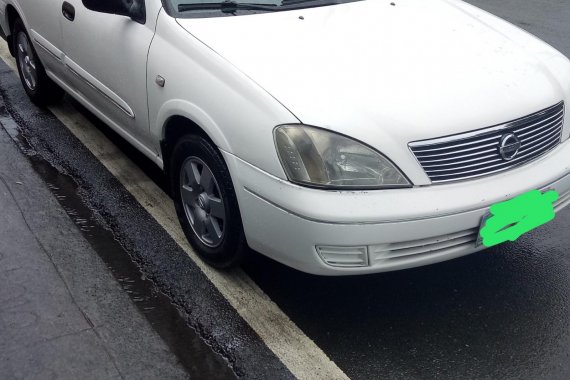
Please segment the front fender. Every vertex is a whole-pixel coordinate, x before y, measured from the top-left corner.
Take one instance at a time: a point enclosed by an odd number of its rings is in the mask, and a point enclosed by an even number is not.
[[[231,147],[229,142],[219,126],[216,123],[205,111],[195,104],[181,99],[175,99],[164,102],[157,113],[156,126],[155,130],[160,131],[160,141],[164,140],[168,121],[173,117],[182,117],[191,121],[200,127],[216,145],[219,148],[226,151],[231,151]]]
[[[276,125],[300,122],[295,116],[262,88],[224,58],[197,39],[178,24],[175,19],[161,11],[157,24],[156,32],[148,56],[147,70],[148,100],[150,132],[159,152],[168,120],[174,116],[185,117],[200,127],[220,149],[280,178],[286,177],[277,155],[273,139],[273,130]],[[165,81],[158,86],[156,80],[159,76]]]

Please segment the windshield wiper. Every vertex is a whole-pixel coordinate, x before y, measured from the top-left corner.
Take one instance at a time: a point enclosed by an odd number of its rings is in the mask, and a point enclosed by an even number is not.
[[[238,10],[252,10],[273,11],[277,11],[279,7],[275,5],[269,4],[240,3],[239,3],[227,0],[223,2],[203,3],[183,4],[178,5],[178,12],[184,12],[196,10],[219,10],[224,13],[234,13]]]

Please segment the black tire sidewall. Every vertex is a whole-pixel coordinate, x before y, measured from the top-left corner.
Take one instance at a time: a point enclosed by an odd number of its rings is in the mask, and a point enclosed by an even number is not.
[[[211,142],[201,136],[193,135],[188,135],[178,141],[172,152],[170,170],[169,174],[176,212],[184,232],[191,245],[204,261],[217,268],[228,268],[239,264],[245,255],[246,245],[242,222],[237,199],[229,171],[220,153]],[[202,243],[192,228],[184,210],[180,188],[180,173],[182,166],[186,159],[193,156],[199,158],[210,168],[218,184],[224,203],[226,215],[226,220],[224,224],[224,236],[221,244],[216,247],[210,247]]]

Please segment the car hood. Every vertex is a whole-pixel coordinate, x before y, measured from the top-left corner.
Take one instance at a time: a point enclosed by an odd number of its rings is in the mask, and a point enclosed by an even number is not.
[[[559,77],[548,67],[548,59],[566,59],[549,46],[513,26],[462,2],[450,0],[368,0],[330,6],[290,11],[225,17],[178,19],[180,25],[235,66],[285,106],[303,123],[328,128],[365,141],[386,153],[411,141],[442,136],[494,125],[524,116],[557,103],[566,96]]]

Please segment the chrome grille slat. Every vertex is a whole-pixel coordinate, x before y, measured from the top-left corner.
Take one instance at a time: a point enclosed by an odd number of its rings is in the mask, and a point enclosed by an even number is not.
[[[562,126],[559,127],[553,130],[549,130],[534,136],[527,137],[526,139],[520,139],[521,143],[523,143],[532,139],[532,142],[528,145],[532,144],[536,145],[534,144],[538,141],[541,141],[561,132]],[[535,140],[535,138],[540,137],[538,136],[542,136],[539,140]]]
[[[505,162],[502,158],[498,158],[475,164],[461,166],[452,168],[444,169],[426,169],[426,173],[430,174],[433,173],[446,171],[457,170],[490,164],[496,162],[510,163],[514,163],[518,162],[522,159],[527,157],[534,153],[532,152],[526,154],[522,154],[534,148],[534,146],[520,151],[519,155],[513,160]],[[539,145],[547,145],[555,141],[555,139],[560,137],[558,135],[554,135]],[[487,168],[493,168],[499,165],[494,165],[492,166],[487,166]]]
[[[438,183],[469,179],[492,174],[519,166],[538,158],[554,148],[560,143],[564,120],[565,110],[564,101],[553,106],[525,117],[497,126],[462,134],[410,143],[409,147],[433,183]],[[499,150],[500,142],[503,136],[511,133],[516,134],[521,144],[516,156],[512,160],[508,161],[503,158]]]
[[[470,154],[462,155],[450,158],[446,158],[438,160],[422,160],[422,162],[430,163],[433,162],[439,162],[455,160],[455,159],[469,157],[473,157],[477,155],[482,154],[494,152],[497,150],[493,148],[476,153],[477,154]]]
[[[563,114],[563,109],[559,109],[554,113],[545,113],[539,116],[533,117],[533,123],[533,124],[524,126],[526,125],[523,123],[513,125],[512,127],[518,131],[523,131],[532,128],[538,124],[539,124],[546,121],[547,122],[552,119]],[[535,122],[534,123],[535,119],[540,121]]]
[[[467,176],[462,177],[461,179],[463,180],[468,179],[472,179],[480,177],[484,175],[489,175],[498,173],[502,172],[506,170],[512,169],[521,165],[523,165],[519,163],[519,164],[512,165],[508,167],[502,168],[488,172],[484,174],[478,174]],[[436,181],[433,182],[436,183],[445,183],[457,181],[458,180],[454,178],[450,179],[441,179],[441,178]]]
[[[459,161],[450,163],[435,165],[423,165],[423,167],[427,169],[427,168],[434,167],[448,166],[455,165],[477,161],[479,161],[483,159],[495,157],[495,155],[488,155],[480,157],[479,157],[467,160]]]
[[[504,167],[499,168],[495,170],[493,170],[484,174],[479,174],[466,176],[465,178],[473,178],[478,177],[482,175],[492,174],[507,170],[528,162],[529,161],[525,161],[517,162],[513,163],[513,161],[508,161],[509,165]],[[559,142],[560,141],[555,141],[551,143],[547,151],[549,151],[556,146]],[[433,175],[433,177],[447,177],[454,174],[445,174],[443,175]],[[473,171],[468,172],[470,173],[478,172],[475,170]],[[446,181],[447,183],[451,180],[447,179]],[[465,174],[465,172],[461,173],[458,174]]]
[[[504,161],[501,159],[492,159],[494,160],[490,160],[479,163],[469,165],[465,165],[457,167],[444,169],[436,169],[426,170],[427,173],[431,175],[431,173],[436,173],[448,171],[454,171],[471,168],[474,167],[483,166],[494,163],[495,162]]]
[[[458,144],[454,144],[452,148],[448,147],[433,148],[425,149],[420,149],[414,148],[414,152],[417,154],[422,154],[425,152],[434,152],[443,150],[454,149],[457,147],[467,146],[472,145],[479,144],[486,141],[499,140],[501,136],[494,135],[490,137],[484,137],[489,135],[491,133],[483,133],[476,138],[468,138],[473,141]],[[531,128],[535,128],[529,132],[519,135],[524,136],[537,130],[550,127],[552,124],[557,122],[563,115],[562,110],[555,115],[551,116],[532,125],[521,128],[514,127],[512,130],[518,134],[519,132]],[[480,147],[489,146],[487,145],[477,145]],[[556,118],[553,121],[552,118]]]
[[[533,129],[540,124],[544,123],[548,123],[554,119],[563,115],[563,110],[560,110],[560,111],[553,115],[547,115],[549,116],[533,124],[522,127],[521,126],[513,127],[513,128],[516,132],[520,132],[525,131],[529,129]]]
[[[543,147],[549,144],[549,143],[560,139],[560,135],[555,135],[547,139],[540,144],[534,144],[531,146],[525,147],[525,149],[521,149],[520,153],[525,153],[530,150]],[[541,141],[543,140],[545,139],[541,139]]]
[[[531,150],[542,147],[543,146],[545,141],[549,141],[553,140],[560,139],[560,134],[561,129],[558,130],[559,133],[555,134],[552,136],[545,136],[542,138],[531,143],[522,146],[525,147],[520,150],[520,153],[524,153],[530,150]]]
[[[560,116],[544,125],[533,130],[523,133],[519,133],[519,130],[515,130],[515,134],[516,132],[518,137],[523,137],[533,133],[539,130],[551,128],[553,124],[556,124],[562,120],[563,115],[560,115]]]
[[[493,137],[486,138],[479,140],[465,143],[459,144],[454,145],[454,147],[467,146],[472,145],[491,140],[495,140],[499,137],[495,136],[491,136]],[[451,149],[448,147],[442,147],[444,148],[426,149],[416,150],[417,153],[431,152],[443,150],[447,149]]]
[[[418,147],[425,147],[435,145],[442,143],[448,143],[452,140],[463,140],[480,137],[492,133],[503,130],[506,128],[519,128],[530,121],[536,120],[541,114],[544,118],[549,117],[548,113],[551,112],[560,111],[560,105],[564,106],[564,102],[561,102],[556,105],[527,117],[496,126],[464,133],[426,140],[418,141],[410,143],[409,146],[413,148]]]
[[[451,151],[433,154],[428,157],[439,156],[443,154],[447,155],[452,154],[468,151],[472,151],[481,148],[494,146],[500,139],[500,135],[495,136],[483,139],[479,142],[494,140],[493,142],[488,144],[471,147],[467,149],[455,151]],[[416,156],[423,158],[428,156],[422,154],[425,152],[432,151],[455,149],[453,148],[457,147],[477,144],[478,142],[471,142],[466,144],[455,144],[452,148],[448,147],[428,150],[418,150],[414,149],[414,153],[416,153]],[[548,130],[559,123],[561,123],[561,117],[556,121],[551,122],[536,128],[539,129],[545,128]],[[516,128],[513,132],[518,136],[518,131]],[[534,130],[525,134],[525,135],[536,132]],[[538,123],[533,126],[537,126],[541,123]],[[530,137],[525,138],[528,140]]]
[[[438,157],[442,155],[448,155],[452,154],[465,152],[469,151],[473,151],[481,148],[488,147],[492,147],[496,146],[497,142],[493,142],[495,143],[491,143],[479,146],[461,150],[450,152],[445,152],[443,153],[430,155],[422,156],[416,155],[419,157],[417,158],[432,157]]]
[[[521,155],[514,159],[510,161],[504,161],[501,159],[498,160],[503,161],[503,164],[507,164],[512,165],[516,164],[533,153],[532,150],[530,153],[526,154],[529,150],[528,149],[520,152]],[[554,137],[549,140],[543,142],[539,148],[557,142],[556,139],[560,136],[552,136]],[[461,167],[457,167],[459,168],[447,169],[442,169],[438,171],[447,170],[461,169]],[[431,170],[428,172],[435,172],[435,170]],[[490,168],[497,166],[499,165],[495,165]]]

